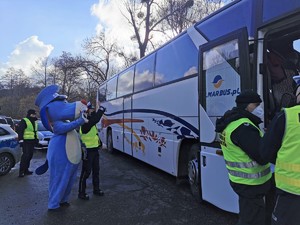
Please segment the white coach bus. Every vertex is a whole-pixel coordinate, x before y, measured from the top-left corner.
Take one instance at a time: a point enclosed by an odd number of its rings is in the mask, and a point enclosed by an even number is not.
[[[232,2],[213,14],[195,24],[184,32],[150,54],[146,56],[125,70],[115,75],[100,86],[97,96],[98,100],[107,110],[98,125],[100,139],[109,151],[120,151],[145,162],[174,176],[179,180],[188,180],[193,194],[201,199],[229,212],[238,212],[238,198],[229,185],[227,172],[215,127],[216,120],[235,105],[235,99],[242,89],[255,89],[263,98],[263,106],[265,111],[264,126],[268,124],[275,112],[287,103],[286,93],[293,93],[294,85],[291,77],[299,72],[300,64],[299,50],[300,26],[300,0],[242,0]]]

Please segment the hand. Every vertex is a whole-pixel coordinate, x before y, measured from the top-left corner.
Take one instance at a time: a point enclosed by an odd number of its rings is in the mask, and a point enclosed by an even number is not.
[[[99,109],[100,110],[104,113],[106,110],[106,108],[102,106],[100,106]]]
[[[81,102],[80,108],[80,112],[87,112],[88,107],[87,109],[87,103],[85,99],[82,99]]]
[[[81,118],[83,118],[85,123],[88,123],[89,120],[87,118],[87,113],[85,112],[81,112]]]
[[[23,148],[23,140],[20,140],[19,143],[21,148]]]

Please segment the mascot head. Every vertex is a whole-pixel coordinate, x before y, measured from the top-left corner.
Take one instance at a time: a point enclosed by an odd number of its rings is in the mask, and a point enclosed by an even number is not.
[[[61,121],[72,120],[76,119],[80,116],[80,112],[86,110],[87,108],[85,104],[79,101],[71,103],[67,102],[67,96],[58,94],[59,90],[60,90],[59,86],[55,85],[51,85],[43,89],[38,95],[35,101],[35,105],[40,108],[40,112],[41,120],[43,124],[48,130],[52,131],[51,123],[57,121]]]

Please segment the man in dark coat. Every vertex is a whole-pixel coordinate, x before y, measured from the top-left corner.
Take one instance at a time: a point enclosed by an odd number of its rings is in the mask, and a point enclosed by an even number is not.
[[[20,121],[18,129],[18,135],[20,146],[22,149],[23,153],[21,159],[19,173],[19,177],[23,177],[26,175],[31,175],[33,172],[29,170],[30,164],[30,162],[33,156],[34,147],[38,144],[37,129],[37,122],[36,111],[33,109],[29,109],[27,113],[27,116]]]

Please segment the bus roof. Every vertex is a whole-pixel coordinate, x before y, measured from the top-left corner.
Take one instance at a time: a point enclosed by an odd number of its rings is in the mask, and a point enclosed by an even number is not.
[[[255,38],[256,33],[258,28],[263,26],[273,21],[296,13],[300,13],[300,0],[285,0],[284,4],[282,0],[236,0],[226,5],[210,15],[201,20],[193,25],[200,34],[208,41],[216,39],[239,29],[247,27],[248,33],[249,36]],[[152,54],[187,32],[188,31],[184,31],[158,48],[151,52],[144,57],[146,57]],[[131,65],[130,67],[142,60],[142,58]],[[118,73],[110,78],[112,78],[118,75]]]
[[[254,37],[258,28],[266,24],[279,19],[284,16],[296,13],[300,11],[300,0],[284,0],[284,4],[282,0],[237,0],[227,5],[209,16],[198,22],[195,26],[198,31],[208,40],[212,40],[230,33],[240,28],[247,27],[250,36]]]

